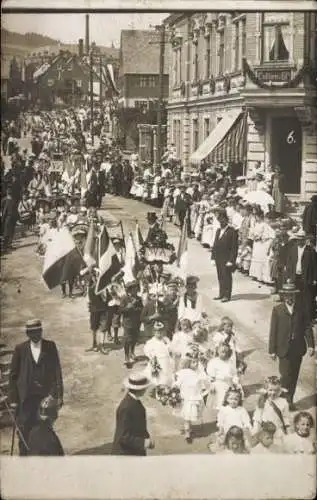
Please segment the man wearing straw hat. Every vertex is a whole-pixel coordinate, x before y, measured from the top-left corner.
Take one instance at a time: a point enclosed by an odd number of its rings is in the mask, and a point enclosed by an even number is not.
[[[271,319],[269,339],[269,353],[273,360],[279,358],[279,369],[282,385],[288,392],[288,399],[291,411],[295,409],[293,402],[295,392],[302,360],[307,351],[310,356],[314,356],[314,339],[311,324],[301,300],[298,300],[299,291],[292,282],[288,282],[278,291],[283,302],[273,308]]]
[[[116,414],[116,425],[111,455],[124,455],[145,456],[148,449],[154,448],[154,443],[149,434],[147,429],[146,412],[141,400],[149,386],[151,381],[141,373],[134,373],[129,376],[124,382],[127,392],[117,409]]]
[[[55,342],[43,339],[42,336],[42,325],[40,320],[36,319],[31,319],[26,324],[26,333],[28,340],[16,346],[11,363],[9,383],[9,400],[12,408],[16,410],[17,422],[20,439],[19,443],[20,455],[23,456],[27,454],[27,446],[29,434],[32,428],[37,422],[38,411],[42,400],[50,395],[57,400],[57,404],[60,409],[63,403],[63,384],[62,373],[57,348]]]

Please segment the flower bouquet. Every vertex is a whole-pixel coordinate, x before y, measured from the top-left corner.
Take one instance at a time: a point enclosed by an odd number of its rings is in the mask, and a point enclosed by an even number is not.
[[[156,356],[154,356],[154,358],[150,360],[151,368],[151,373],[152,377],[156,377],[155,378],[159,376],[161,369],[161,367]]]
[[[169,398],[170,389],[168,386],[164,385],[159,385],[156,389],[156,399],[161,402],[163,406],[166,406],[168,402]]]
[[[180,391],[179,388],[175,387],[174,387],[170,389],[168,399],[168,404],[173,408],[174,408],[180,405],[181,401]]]

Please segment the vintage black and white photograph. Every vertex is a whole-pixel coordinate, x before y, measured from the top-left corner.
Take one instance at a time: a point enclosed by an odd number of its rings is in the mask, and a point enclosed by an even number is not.
[[[231,465],[248,455],[251,460],[274,458],[277,470],[287,457],[304,459],[316,453],[317,220],[317,123],[316,100],[317,51],[317,11],[229,10],[223,10],[147,12],[4,12],[1,27],[1,272],[0,409],[1,456],[6,458],[33,457],[134,457],[138,468],[154,457],[201,455],[229,459]]]

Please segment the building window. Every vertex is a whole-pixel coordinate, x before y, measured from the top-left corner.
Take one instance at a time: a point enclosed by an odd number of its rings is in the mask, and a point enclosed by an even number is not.
[[[218,59],[219,63],[218,68],[218,73],[219,75],[223,75],[224,71],[224,61],[225,47],[225,43],[224,30],[221,30],[219,33],[219,42]]]
[[[193,119],[193,151],[196,151],[198,147],[199,132],[198,127],[198,119]]]
[[[262,62],[284,61],[288,61],[289,57],[290,37],[289,22],[283,19],[279,20],[277,15],[276,21],[270,17],[268,21],[264,13],[262,28],[263,35],[262,38],[263,42],[262,49]]]
[[[205,118],[204,121],[204,139],[206,139],[210,134],[210,120],[209,118]]]
[[[143,88],[148,86],[148,78],[145,76],[141,76],[139,80],[139,86]]]
[[[196,82],[198,81],[198,45],[196,44],[194,44],[193,57],[193,81]]]
[[[237,21],[234,25],[235,33],[234,31],[235,43],[235,51],[234,66],[234,70],[237,71],[240,67],[240,23],[238,22]]]
[[[144,110],[148,108],[148,102],[145,100],[136,100],[134,105],[136,109]]]
[[[211,62],[210,57],[211,59],[210,40],[210,36],[209,36],[207,37],[206,38],[206,45],[205,64],[205,77],[207,80],[210,76],[211,72]]]
[[[243,18],[241,22],[241,33],[242,31],[241,38],[241,57],[242,59],[246,57],[246,42],[247,38],[246,27],[246,18]]]
[[[148,86],[153,88],[154,87],[158,84],[157,83],[156,76],[149,76],[148,79]]]

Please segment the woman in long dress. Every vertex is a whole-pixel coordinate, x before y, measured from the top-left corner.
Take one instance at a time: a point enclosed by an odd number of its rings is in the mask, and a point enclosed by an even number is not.
[[[262,280],[262,270],[263,266],[265,249],[262,238],[263,236],[265,227],[264,222],[264,215],[261,209],[258,209],[256,213],[256,221],[253,229],[250,234],[253,244],[251,262],[249,273],[250,277],[256,280]]]
[[[279,165],[274,168],[274,173],[272,177],[272,196],[274,200],[274,208],[277,213],[283,214],[285,210],[285,200],[284,191],[285,193],[284,184],[284,176],[281,172]]]

